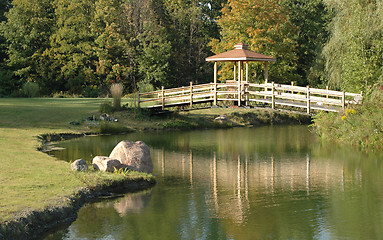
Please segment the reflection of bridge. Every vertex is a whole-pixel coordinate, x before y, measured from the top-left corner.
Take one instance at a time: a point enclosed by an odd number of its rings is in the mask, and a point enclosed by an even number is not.
[[[331,191],[335,189],[343,193],[347,181],[350,177],[354,180],[359,179],[359,182],[362,177],[360,172],[354,172],[351,176],[344,172],[344,167],[342,163],[331,161],[324,161],[319,159],[313,160],[309,154],[303,156],[297,159],[277,159],[273,157],[262,159],[251,159],[247,156],[216,157],[216,153],[209,158],[202,156],[197,157],[192,153],[164,152],[164,150],[154,150],[154,154],[156,160],[155,169],[159,175],[166,176],[174,176],[179,177],[189,182],[191,186],[196,185],[208,185],[209,190],[206,196],[206,201],[212,213],[229,217],[235,221],[242,222],[246,216],[245,214],[250,207],[250,202],[261,199],[262,197],[267,198],[266,204],[272,204],[272,200],[283,192],[288,193],[300,193],[304,192],[308,196],[313,192],[317,193]]]
[[[140,106],[152,109],[163,109],[173,107],[188,107],[192,108],[194,104],[209,103],[216,106],[220,103],[232,105],[236,102],[238,106],[244,105],[249,106],[259,103],[267,103],[273,110],[277,105],[295,107],[305,109],[308,114],[313,110],[317,110],[337,112],[343,110],[348,104],[359,104],[362,99],[362,95],[353,93],[343,92],[324,89],[269,83],[258,84],[254,83],[230,81],[226,83],[214,83],[194,85],[190,82],[190,86],[169,89],[165,89],[144,93],[139,93],[138,102]]]

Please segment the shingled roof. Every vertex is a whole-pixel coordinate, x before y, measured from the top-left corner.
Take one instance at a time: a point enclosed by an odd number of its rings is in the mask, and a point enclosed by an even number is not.
[[[206,61],[276,61],[276,59],[272,57],[258,53],[251,51],[247,49],[248,45],[246,44],[241,43],[236,45],[235,44],[235,49],[206,58]]]

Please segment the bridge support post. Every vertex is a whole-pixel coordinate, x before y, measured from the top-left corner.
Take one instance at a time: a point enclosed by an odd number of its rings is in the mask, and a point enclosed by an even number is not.
[[[162,110],[164,110],[165,106],[165,93],[164,86],[162,86],[161,94],[162,98]]]
[[[193,103],[193,84],[194,83],[190,82],[190,107],[192,107]]]
[[[274,82],[272,82],[272,109],[275,109],[275,91]]]
[[[345,108],[345,93],[343,90],[342,95],[342,110],[346,109]]]
[[[308,85],[307,87],[307,107],[306,105],[307,110],[307,114],[310,114],[310,89]]]

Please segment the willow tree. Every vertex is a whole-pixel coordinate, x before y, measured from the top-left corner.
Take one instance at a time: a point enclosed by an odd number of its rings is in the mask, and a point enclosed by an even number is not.
[[[376,83],[383,78],[382,70],[383,62],[383,5],[382,1],[374,0],[365,1],[353,0],[326,0],[327,4],[336,14],[331,23],[331,36],[329,41],[324,48],[323,54],[326,60],[326,76],[331,86],[347,91],[356,91],[367,90]]]

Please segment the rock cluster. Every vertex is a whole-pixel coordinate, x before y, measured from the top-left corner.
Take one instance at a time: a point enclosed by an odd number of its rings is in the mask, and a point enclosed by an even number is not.
[[[116,169],[128,169],[136,171],[148,173],[152,173],[153,169],[153,166],[150,154],[150,150],[148,146],[144,142],[140,141],[135,142],[125,141],[121,141],[112,151],[109,157],[97,156],[92,161],[94,168],[103,171],[107,171],[112,172]]]
[[[153,166],[150,154],[150,149],[144,142],[140,141],[135,142],[125,141],[120,141],[112,151],[109,157],[105,156],[97,156],[93,158],[92,162],[94,169],[106,172],[114,172],[115,170],[124,169],[134,170],[139,172],[152,173],[153,169]],[[86,171],[88,167],[84,159],[79,159],[71,164],[71,169],[74,171]]]

